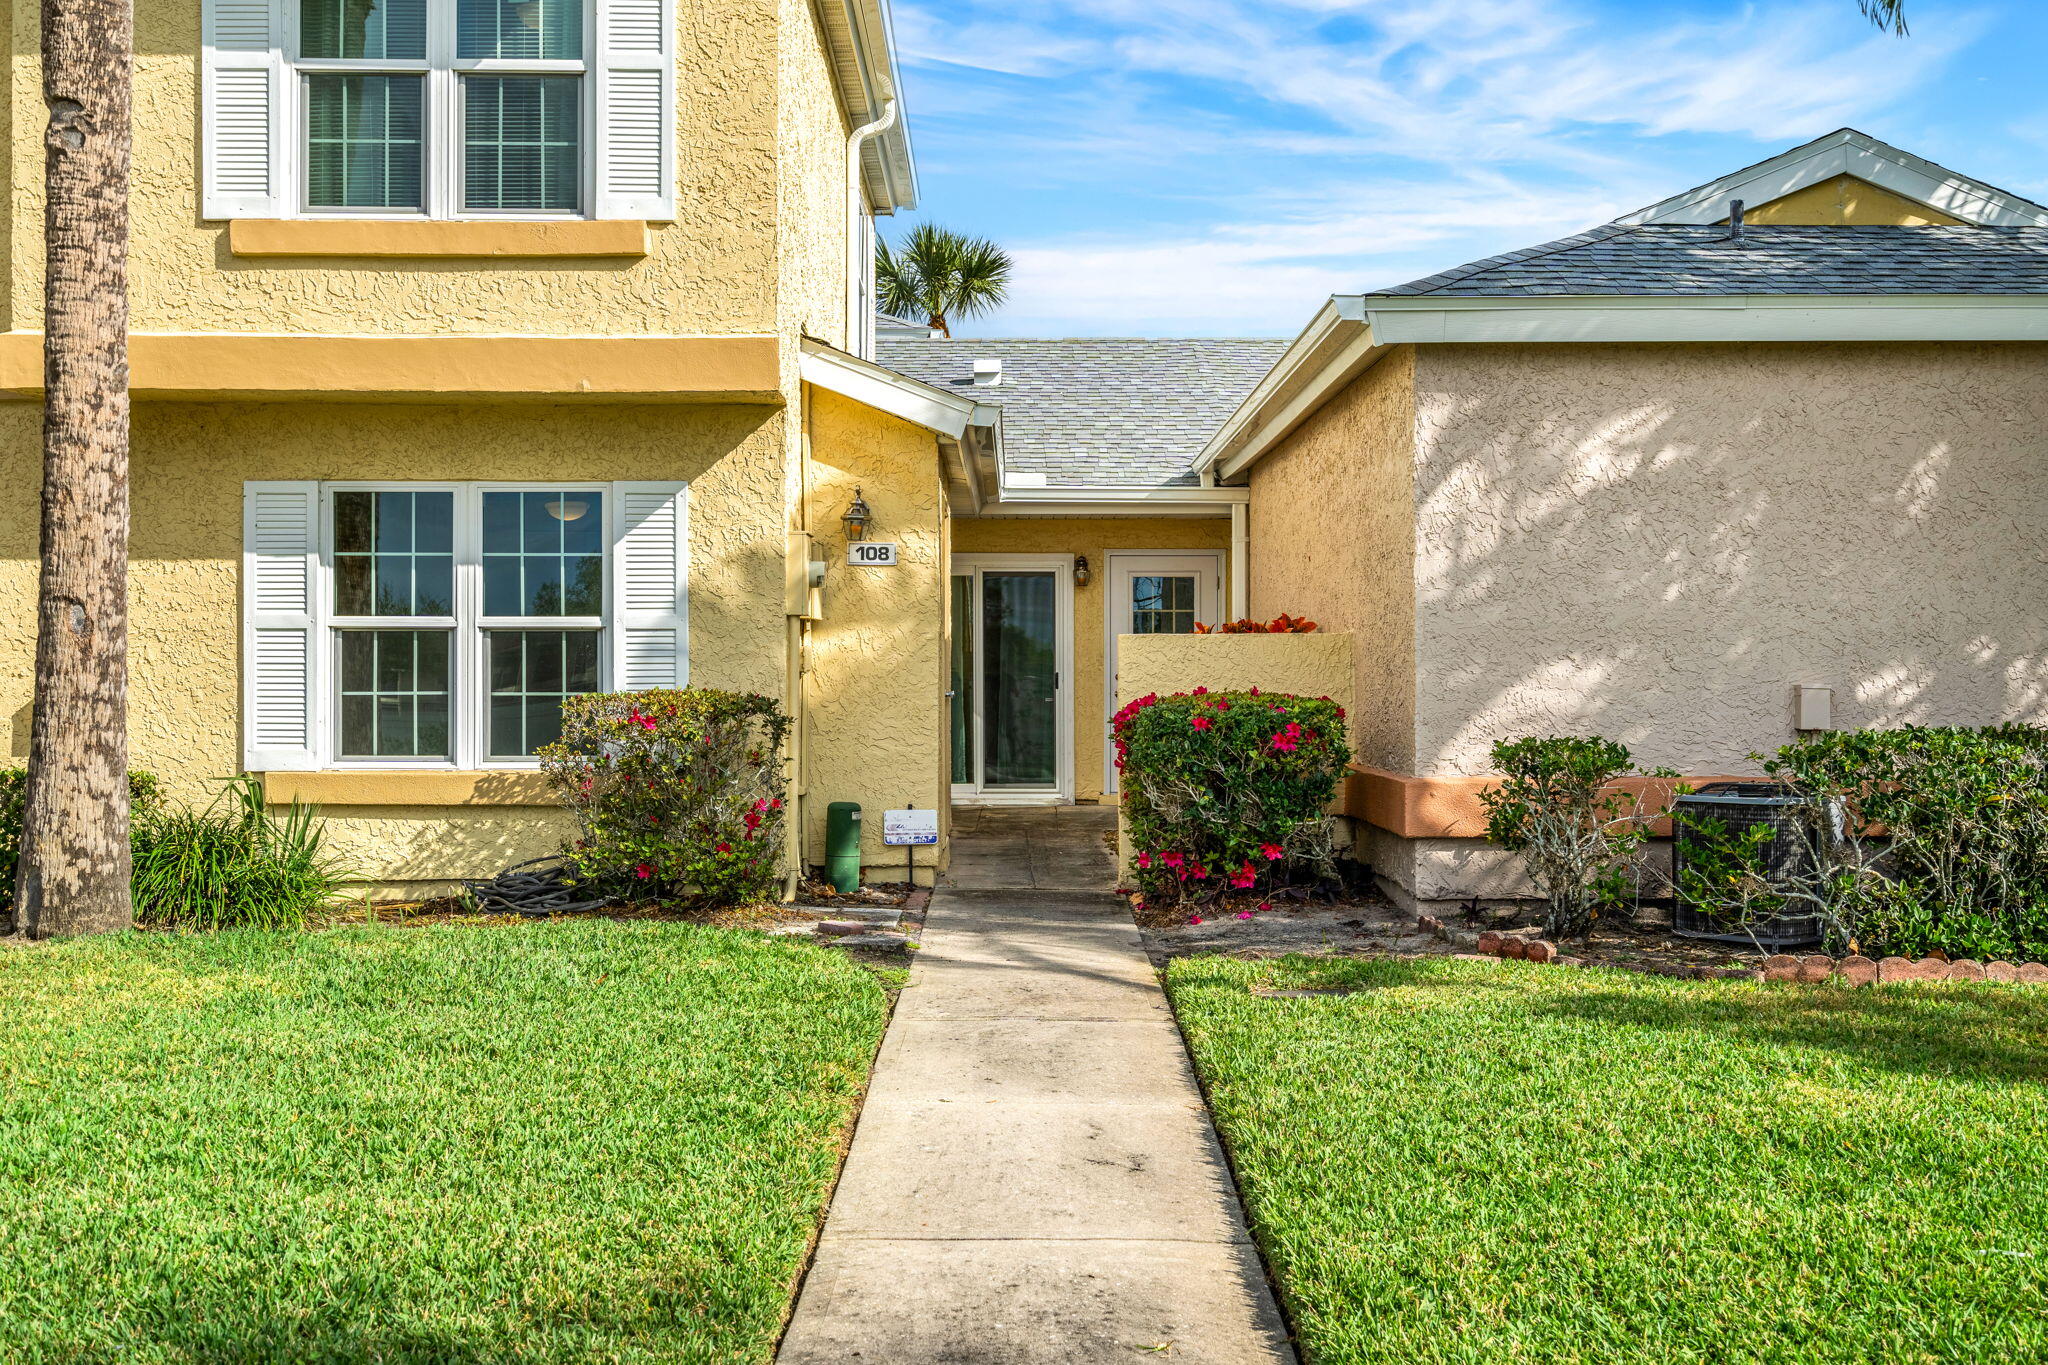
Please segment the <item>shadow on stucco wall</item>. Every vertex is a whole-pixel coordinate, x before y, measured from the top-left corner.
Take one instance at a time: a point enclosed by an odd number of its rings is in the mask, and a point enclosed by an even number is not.
[[[1632,745],[1640,761],[1698,772],[1748,771],[1746,756],[1790,741],[1793,685],[1833,687],[1836,727],[2048,719],[2048,364],[2048,346],[1864,345],[1441,347],[1422,351],[1416,374],[1416,772],[1426,775],[1484,772],[1493,739],[1540,733],[1600,733]]]

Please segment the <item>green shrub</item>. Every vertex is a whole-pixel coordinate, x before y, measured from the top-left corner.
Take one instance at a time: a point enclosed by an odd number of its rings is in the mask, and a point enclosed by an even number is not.
[[[0,768],[0,922],[12,913],[26,795],[27,772],[25,768]],[[128,776],[131,822],[137,826],[149,819],[161,806],[161,797],[156,777],[147,772],[131,771]]]
[[[1334,877],[1330,824],[1325,813],[1350,760],[1343,708],[1326,698],[1197,689],[1191,693],[1142,697],[1122,709],[1112,721],[1137,885],[1154,906],[1206,901],[1234,892],[1267,891],[1305,875]]]
[[[544,770],[581,830],[566,852],[581,877],[628,894],[696,894],[712,905],[742,904],[769,898],[777,884],[784,810],[783,743],[789,724],[775,700],[759,695],[690,688],[573,696],[563,703],[563,739],[539,750]]]
[[[1937,951],[1961,958],[2048,959],[2048,730],[2018,724],[1978,728],[1926,727],[1827,733],[1807,737],[1762,760],[1766,772],[1804,795],[1820,873],[1814,886],[1797,888],[1797,897],[1829,919],[1834,944],[1872,955],[1915,956]]]
[[[196,929],[297,927],[335,896],[346,874],[324,851],[316,810],[296,801],[280,816],[268,811],[260,778],[244,773],[228,781],[226,789],[202,811],[157,810],[135,824],[133,838],[133,896],[137,923],[156,927]]]
[[[1599,737],[1552,736],[1495,742],[1490,756],[1501,783],[1480,795],[1488,814],[1488,837],[1507,850],[1521,855],[1532,880],[1545,899],[1544,932],[1555,939],[1585,936],[1602,914],[1623,901],[1633,883],[1636,857],[1649,832],[1641,795],[1615,785],[1629,776],[1670,776],[1637,769],[1627,746]]]

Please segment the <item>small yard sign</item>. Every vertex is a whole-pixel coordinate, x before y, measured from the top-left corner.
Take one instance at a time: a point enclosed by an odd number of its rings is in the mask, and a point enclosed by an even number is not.
[[[898,564],[898,545],[894,542],[854,542],[848,545],[848,565],[859,567],[894,566]]]
[[[935,845],[938,841],[938,813],[936,809],[911,809],[884,811],[884,845]]]

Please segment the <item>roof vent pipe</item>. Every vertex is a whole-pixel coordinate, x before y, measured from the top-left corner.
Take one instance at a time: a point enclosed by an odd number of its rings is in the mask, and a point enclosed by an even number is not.
[[[974,386],[993,386],[1001,383],[1002,369],[1002,360],[998,358],[979,358],[974,360],[972,366],[973,382]]]
[[[1744,201],[1740,199],[1731,199],[1730,204],[1728,240],[1738,243],[1743,242],[1744,218]]]

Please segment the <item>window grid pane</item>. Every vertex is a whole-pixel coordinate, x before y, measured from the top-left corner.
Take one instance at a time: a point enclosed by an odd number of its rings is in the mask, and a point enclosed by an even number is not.
[[[300,56],[315,59],[421,59],[425,57],[426,0],[300,0]]]
[[[600,616],[603,611],[603,500],[601,492],[585,490],[551,490],[522,492],[489,491],[484,494],[483,521],[484,615],[491,617],[525,617]]]
[[[561,738],[561,707],[566,697],[598,691],[599,632],[586,630],[493,630],[486,632],[490,687],[489,758],[529,757],[538,747]]]
[[[334,613],[339,616],[445,616],[453,614],[453,494],[445,491],[401,492],[346,490],[334,495]]]
[[[583,11],[581,0],[459,0],[457,14],[457,55],[462,58],[550,59],[573,60],[583,56]]]
[[[340,719],[338,753],[342,758],[450,757],[449,682],[451,632],[442,631],[347,630],[339,632]]]
[[[464,76],[463,208],[473,210],[575,210],[580,204],[580,76]]]
[[[422,208],[423,150],[421,107],[424,77],[311,73],[305,79],[307,106],[307,204],[319,208]]]
[[[1139,575],[1132,579],[1132,615],[1131,634],[1191,634],[1195,621],[1195,579],[1191,576],[1169,576]]]

